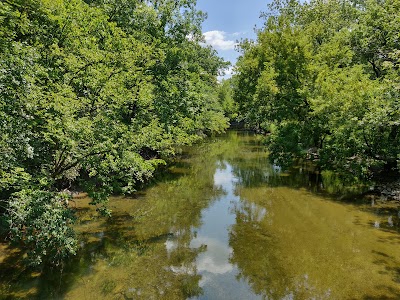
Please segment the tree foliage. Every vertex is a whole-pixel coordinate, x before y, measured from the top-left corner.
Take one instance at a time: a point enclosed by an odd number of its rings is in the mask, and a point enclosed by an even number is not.
[[[219,85],[218,88],[218,96],[219,102],[224,110],[225,114],[229,119],[233,121],[237,118],[238,114],[237,109],[237,105],[234,100],[233,97],[233,86],[232,79],[230,78],[228,79],[223,79]]]
[[[239,104],[240,117],[250,126],[268,132],[268,146],[272,159],[284,166],[294,158],[314,156],[324,168],[343,168],[359,175],[367,175],[372,166],[384,166],[388,169],[395,168],[400,157],[399,63],[400,44],[398,31],[400,2],[396,0],[340,1],[336,0],[301,2],[289,1],[275,1],[270,7],[272,12],[264,14],[266,24],[258,33],[257,42],[245,41],[239,46],[242,54],[238,61],[233,98]]]
[[[63,195],[65,189],[78,188],[88,193],[100,211],[107,213],[106,200],[111,193],[133,193],[140,184],[150,179],[159,166],[181,146],[195,142],[205,134],[223,131],[228,125],[216,92],[218,71],[226,65],[211,48],[201,47],[201,23],[206,15],[195,9],[196,1],[167,0],[161,1],[65,0],[5,0],[0,3],[0,179],[1,214],[9,225],[8,236],[31,250],[32,261],[57,264],[76,251],[74,233],[70,229],[73,217]]]

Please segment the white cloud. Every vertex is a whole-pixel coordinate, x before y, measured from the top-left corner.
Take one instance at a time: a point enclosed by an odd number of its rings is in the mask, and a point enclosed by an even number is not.
[[[234,69],[231,65],[231,67],[227,67],[229,68],[223,70],[224,74],[223,76],[218,76],[218,78],[217,78],[220,83],[222,80],[223,79],[227,79],[231,78],[234,73]]]
[[[235,32],[231,34],[232,36],[236,37],[245,35],[248,33],[246,31],[243,31],[239,32]]]
[[[197,238],[191,241],[191,247],[197,248],[203,245],[207,246],[207,251],[200,253],[196,261],[197,266],[197,270],[201,273],[224,274],[233,271],[233,265],[229,263],[229,258],[233,251],[230,247],[218,240],[214,238],[203,236],[198,236]]]
[[[233,75],[234,71],[233,67],[232,66],[230,67],[224,71],[225,75],[225,77],[228,77],[229,78]]]
[[[215,31],[210,31],[206,32],[203,34],[206,42],[206,44],[210,45],[216,49],[219,50],[233,50],[235,46],[236,42],[235,41],[226,39],[228,37],[227,36],[226,32],[222,31],[214,30]]]

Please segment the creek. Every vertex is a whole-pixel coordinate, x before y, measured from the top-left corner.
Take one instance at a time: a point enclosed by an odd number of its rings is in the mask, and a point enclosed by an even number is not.
[[[77,255],[64,269],[61,274],[51,270],[42,274],[27,271],[19,267],[18,251],[3,244],[0,249],[0,299],[268,299],[400,299],[400,256],[399,211],[395,205],[372,198],[338,196],[340,184],[337,179],[322,178],[304,166],[297,166],[286,172],[269,163],[267,154],[258,137],[247,132],[230,131],[226,134],[210,139],[185,151],[181,157],[158,182],[131,197],[115,197],[110,200],[112,218],[99,218],[85,197],[74,199],[79,221],[76,226],[80,239],[80,249]]]

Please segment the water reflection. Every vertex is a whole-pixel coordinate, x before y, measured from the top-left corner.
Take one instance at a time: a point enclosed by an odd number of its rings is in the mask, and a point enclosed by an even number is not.
[[[269,299],[397,299],[400,295],[400,288],[398,284],[400,256],[399,248],[400,242],[398,233],[385,231],[367,225],[375,215],[358,210],[356,206],[326,201],[307,192],[285,188],[239,188],[243,200],[236,208],[236,223],[231,229],[229,243],[233,250],[230,263],[236,264],[240,271],[240,277],[247,280],[255,292]],[[256,206],[266,209],[267,213],[260,217],[260,208]],[[355,221],[362,226],[355,227]]]
[[[88,199],[77,199],[77,207],[81,222],[77,226],[81,239],[81,249],[77,257],[60,273],[51,270],[40,273],[22,269],[20,262],[22,252],[1,246],[0,250],[6,254],[0,257],[0,299],[280,299],[400,299],[400,257],[399,212],[397,208],[376,199],[362,199],[356,204],[320,195],[323,190],[337,192],[344,184],[334,175],[321,176],[305,165],[283,172],[280,168],[269,163],[267,155],[255,136],[245,133],[232,132],[190,149],[160,182],[132,198],[113,198],[110,203],[114,216],[109,219],[98,218],[87,205]]]
[[[191,247],[204,247],[205,251],[200,254],[196,261],[197,270],[202,277],[200,284],[203,290],[203,295],[191,299],[259,299],[259,297],[253,293],[246,282],[241,280],[236,279],[239,272],[235,265],[231,264],[230,259],[233,251],[228,242],[228,231],[235,222],[235,215],[233,209],[240,200],[240,197],[235,194],[236,185],[238,181],[233,172],[232,167],[226,160],[216,162],[217,168],[214,175],[214,185],[223,192],[210,207],[203,212],[202,219],[202,226],[195,229],[197,237],[192,240]]]

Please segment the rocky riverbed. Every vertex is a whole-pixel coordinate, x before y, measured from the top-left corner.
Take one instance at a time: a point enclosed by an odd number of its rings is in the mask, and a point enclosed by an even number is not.
[[[399,201],[400,203],[400,179],[399,179],[395,181],[385,182],[379,182],[372,188],[371,193],[375,195],[380,196],[382,200]]]

